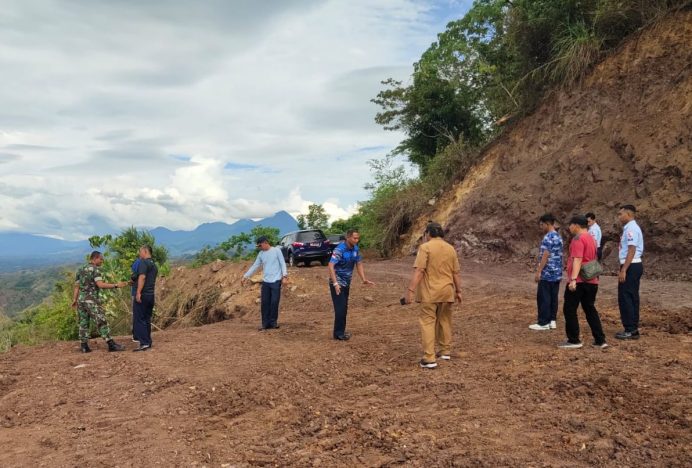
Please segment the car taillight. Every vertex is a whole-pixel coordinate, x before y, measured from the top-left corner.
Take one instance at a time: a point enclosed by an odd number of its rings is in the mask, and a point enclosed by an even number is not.
[[[304,244],[300,242],[296,242],[292,243],[292,245],[294,248],[298,248],[303,247]]]

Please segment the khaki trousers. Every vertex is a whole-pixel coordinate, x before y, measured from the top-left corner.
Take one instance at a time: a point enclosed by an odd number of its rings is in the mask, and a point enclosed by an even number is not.
[[[452,309],[453,303],[421,303],[419,321],[421,329],[422,345],[424,355],[423,359],[427,362],[436,362],[435,346],[437,345],[440,353],[449,355],[451,351],[452,331]]]

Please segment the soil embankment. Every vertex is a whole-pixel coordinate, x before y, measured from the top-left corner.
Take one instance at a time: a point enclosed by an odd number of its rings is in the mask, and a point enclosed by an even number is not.
[[[616,52],[601,62],[577,89],[552,93],[533,114],[518,122],[486,150],[467,178],[442,197],[431,211],[421,218],[404,243],[402,252],[410,252],[428,219],[435,219],[449,228],[449,237],[464,254],[472,254],[487,259],[527,260],[538,243],[537,220],[542,213],[551,212],[564,221],[574,213],[595,212],[604,234],[606,266],[611,270],[618,268],[617,249],[621,229],[616,217],[618,205],[630,203],[638,206],[638,219],[646,239],[646,269],[649,274],[681,279],[692,279],[692,47],[692,11],[677,14],[631,38]]]
[[[419,369],[419,335],[415,307],[400,307],[398,299],[405,289],[412,258],[397,261],[367,262],[366,272],[378,285],[368,289],[354,284],[349,315],[350,342],[330,340],[332,317],[324,267],[294,269],[283,299],[279,330],[258,333],[257,285],[238,294],[249,304],[233,303],[246,312],[212,325],[154,333],[154,348],[148,353],[107,353],[100,341],[92,339],[93,353],[81,355],[76,342],[15,348],[0,357],[0,466],[396,466],[691,466],[692,451],[690,380],[692,376],[692,285],[645,279],[642,286],[642,339],[637,342],[611,342],[611,349],[558,350],[555,345],[563,339],[562,322],[556,331],[532,332],[526,328],[535,318],[535,288],[530,276],[517,267],[463,263],[464,303],[456,310],[453,360],[432,371]],[[240,265],[223,264],[173,273],[167,285],[197,278],[197,288],[240,275]],[[614,278],[603,279],[598,302],[609,338],[619,329]],[[227,283],[222,292],[232,293],[236,285]],[[589,344],[588,328],[582,321],[585,342]]]

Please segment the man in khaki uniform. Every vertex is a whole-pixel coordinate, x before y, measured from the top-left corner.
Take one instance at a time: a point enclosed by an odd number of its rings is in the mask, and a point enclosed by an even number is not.
[[[455,300],[461,302],[461,282],[459,261],[455,249],[443,239],[444,232],[440,224],[431,222],[427,225],[424,236],[424,243],[420,245],[414,265],[415,271],[410,282],[406,297],[406,303],[411,303],[415,294],[416,301],[422,304],[419,317],[424,355],[419,364],[423,368],[432,369],[437,367],[436,357],[445,360],[451,360],[452,323],[451,325],[452,306]],[[435,355],[435,347],[436,343],[439,349],[439,354]]]

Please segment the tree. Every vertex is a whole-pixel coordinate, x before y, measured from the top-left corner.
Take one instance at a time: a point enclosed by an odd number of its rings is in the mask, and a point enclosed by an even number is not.
[[[318,229],[326,231],[329,226],[329,217],[321,204],[311,204],[308,208],[308,213],[305,215],[302,214],[297,216],[297,222],[299,229]]]

